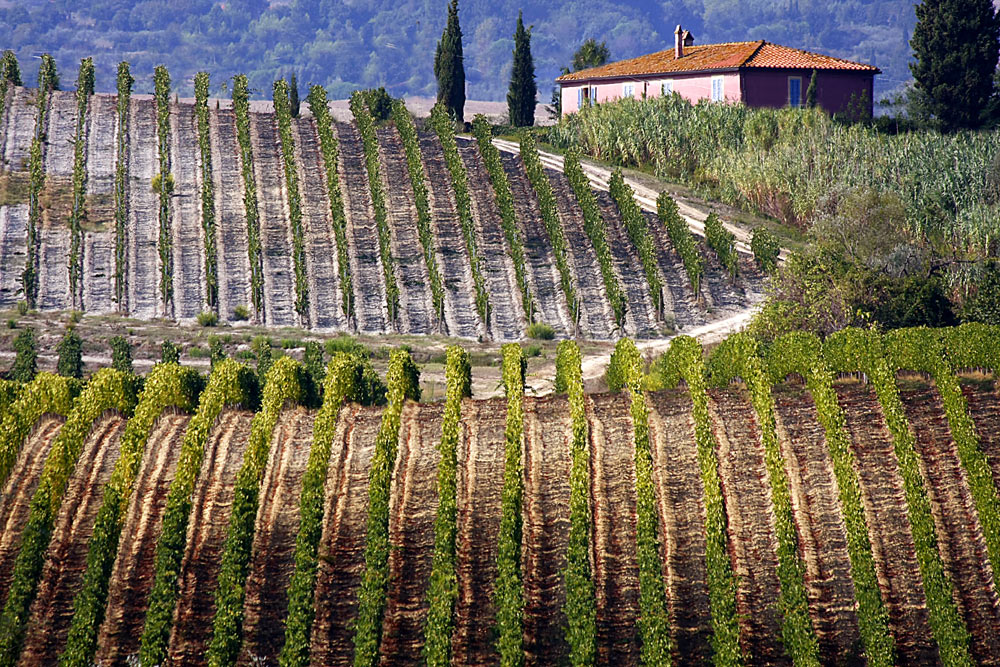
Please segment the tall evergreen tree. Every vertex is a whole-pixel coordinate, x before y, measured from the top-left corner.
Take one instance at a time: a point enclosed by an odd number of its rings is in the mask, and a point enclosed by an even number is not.
[[[300,101],[297,83],[297,78],[294,70],[291,75],[289,86],[289,94],[290,112],[292,117],[295,118],[299,117],[300,113]]]
[[[519,10],[516,31],[514,37],[513,65],[509,91],[507,97],[510,124],[517,127],[532,126],[534,122],[534,114],[536,102],[537,88],[535,80],[534,67],[530,44],[530,30],[524,28],[522,14]]]
[[[1000,22],[991,0],[924,0],[916,9],[917,23],[910,41],[916,61],[910,65],[921,100],[933,121],[946,131],[978,127],[986,120],[984,114],[994,94],[994,80],[1000,48]]]
[[[71,328],[64,336],[60,342],[57,349],[58,354],[57,369],[58,374],[66,377],[82,379],[84,366],[82,356],[82,340],[78,334]]]
[[[13,345],[16,354],[14,364],[8,375],[9,380],[26,383],[31,381],[37,373],[37,355],[35,334],[32,329],[26,327],[15,339]]]
[[[133,370],[132,346],[123,336],[115,336],[109,340],[112,353],[112,368],[121,372],[131,374]]]
[[[451,0],[448,9],[447,23],[436,49],[434,71],[438,84],[437,101],[443,104],[459,122],[464,122],[464,107],[466,99],[464,61],[461,30],[458,15],[458,0]]]
[[[19,65],[18,61],[14,52],[10,50],[5,50],[0,63],[0,75],[5,80],[16,86],[21,86],[22,82]]]

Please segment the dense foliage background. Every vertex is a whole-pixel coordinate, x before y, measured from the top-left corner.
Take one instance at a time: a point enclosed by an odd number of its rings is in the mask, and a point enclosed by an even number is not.
[[[385,86],[391,95],[435,95],[432,57],[446,18],[446,0],[168,0],[72,2],[68,0],[0,0],[0,47],[16,50],[31,86],[36,68],[30,65],[32,56],[51,51],[63,71],[72,71],[81,58],[93,55],[97,71],[97,91],[113,91],[116,64],[123,59],[131,61],[139,93],[151,93],[153,66],[166,63],[181,95],[193,95],[193,75],[200,70],[212,71],[214,89],[236,73],[245,72],[259,97],[266,97],[273,80],[295,69],[300,83],[326,85],[333,97],[346,98],[353,89]],[[911,0],[550,0],[541,4],[508,0],[460,0],[459,9],[464,38],[469,99],[503,100],[509,80],[517,11],[523,7],[525,24],[533,27],[532,46],[542,100],[547,99],[550,83],[571,60],[573,52],[589,36],[606,41],[613,59],[631,57],[670,47],[677,22],[693,32],[698,43],[761,39],[872,63],[884,70],[876,82],[876,100],[908,81],[909,39],[916,21]]]

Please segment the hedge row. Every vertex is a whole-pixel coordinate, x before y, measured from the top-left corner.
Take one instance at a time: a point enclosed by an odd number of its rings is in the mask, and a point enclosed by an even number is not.
[[[114,193],[115,209],[115,298],[120,310],[127,310],[127,245],[129,202],[129,112],[131,91],[135,80],[130,73],[129,63],[124,61],[118,64],[117,79],[117,114],[118,118],[116,140],[116,165]]]
[[[417,213],[417,227],[427,266],[434,309],[440,321],[444,320],[444,288],[440,272],[438,268],[434,247],[434,239],[431,226],[431,217],[426,180],[417,134],[413,119],[402,100],[394,99],[392,105],[392,119],[400,135],[406,155],[408,171],[414,194]]]
[[[29,383],[18,390],[16,398],[10,398],[18,383],[5,382],[6,390],[3,397],[10,399],[9,410],[4,407],[0,421],[0,489],[4,486],[11,472],[21,448],[35,425],[45,414],[69,415],[80,387],[79,383],[71,379],[46,372],[41,372]]]
[[[36,594],[46,552],[52,536],[56,519],[71,475],[94,423],[105,411],[116,410],[127,417],[136,405],[136,377],[108,368],[100,370],[90,379],[52,445],[44,466],[38,486],[32,498],[29,515],[21,536],[21,547],[15,561],[9,591],[0,620],[0,666],[12,667],[17,663],[22,647],[31,606]]]
[[[135,480],[151,433],[156,422],[165,411],[172,408],[189,412],[194,410],[203,382],[194,369],[183,369],[175,363],[156,365],[145,380],[135,413],[128,422],[120,440],[120,453],[109,481],[104,488],[103,498],[88,545],[87,566],[82,579],[82,585],[73,602],[73,614],[66,645],[58,660],[60,665],[86,667],[93,664],[98,632],[103,622],[112,568],[118,552],[120,538]]]
[[[981,449],[979,437],[957,378],[945,355],[945,350],[940,330],[921,327],[891,331],[885,337],[886,348],[890,358],[891,370],[906,369],[930,374],[940,394],[959,457],[968,477],[969,486],[980,522],[993,572],[994,585],[1000,590],[1000,501],[987,457]]]
[[[496,646],[502,667],[515,667],[524,664],[523,639],[523,621],[524,605],[521,563],[522,525],[522,509],[524,488],[522,455],[524,386],[526,365],[521,346],[517,344],[504,344],[502,348],[503,363],[502,375],[507,401],[507,411],[505,431],[505,463],[501,505],[502,510],[497,555],[497,575],[494,587],[493,600],[496,610]]]
[[[759,353],[757,341],[745,333],[738,333],[727,338],[714,352],[709,361],[709,375],[713,384],[721,388],[726,386],[738,375],[746,384],[759,426],[774,513],[778,563],[777,571],[780,587],[778,604],[783,616],[782,636],[785,649],[795,665],[820,665],[819,646],[809,615],[808,600],[804,579],[805,567],[800,550],[791,498],[790,485],[777,436],[774,400],[764,364]]]
[[[566,635],[571,665],[593,665],[596,659],[596,598],[590,563],[591,546],[590,466],[589,429],[586,414],[580,350],[576,342],[567,340],[559,343],[557,350],[557,385],[564,386],[568,394],[573,435],[572,448],[572,464],[570,474],[570,525],[567,564],[562,573],[566,589],[566,599],[563,609],[567,620]]]
[[[386,197],[381,174],[375,121],[368,106],[363,93],[355,91],[350,100],[350,108],[361,136],[370,191],[378,235],[381,260],[386,287],[389,321],[394,322],[398,319],[399,301],[399,292],[391,249],[391,234],[387,219]]]
[[[737,587],[729,556],[728,543],[728,523],[721,483],[716,441],[708,408],[708,398],[702,347],[695,339],[680,335],[672,341],[668,352],[662,357],[657,366],[665,388],[674,388],[683,380],[691,398],[700,473],[703,485],[706,514],[705,522],[706,542],[706,568],[713,633],[711,641],[714,665],[740,665],[747,661],[740,647],[736,597]]]
[[[995,377],[1000,369],[1000,326],[977,323],[967,323],[960,326],[943,330],[944,345],[949,362],[956,369],[969,369],[992,373]]]
[[[324,386],[324,401],[315,421],[309,460],[303,478],[300,505],[300,523],[296,541],[294,561],[295,565],[288,589],[288,611],[285,623],[285,641],[278,662],[284,667],[303,667],[309,663],[311,630],[315,612],[314,603],[314,591],[318,560],[318,549],[324,522],[327,471],[336,431],[338,416],[344,401],[361,401],[359,379],[364,370],[364,362],[360,357],[338,352],[329,363]]]
[[[627,302],[619,280],[614,270],[614,260],[606,239],[604,224],[597,201],[588,179],[584,173],[579,158],[579,154],[574,150],[570,150],[564,158],[564,172],[570,184],[583,215],[584,229],[594,248],[600,267],[607,297],[614,312],[616,323],[620,328],[624,325]]]
[[[257,189],[253,166],[253,152],[250,128],[249,85],[245,75],[240,74],[234,77],[232,98],[238,143],[240,150],[244,189],[244,205],[246,218],[248,241],[248,250],[251,278],[251,298],[258,319],[263,320],[264,303],[263,292],[264,288]]]
[[[803,377],[815,404],[819,421],[823,428],[837,483],[841,512],[844,519],[848,543],[848,551],[858,608],[859,628],[868,665],[887,666],[895,664],[894,641],[889,628],[888,612],[881,596],[858,477],[855,458],[852,453],[844,415],[833,387],[833,376],[821,354],[821,343],[815,335],[803,332],[794,332],[779,339],[768,349],[767,364],[771,384],[782,383],[790,373],[797,373]]]
[[[657,209],[659,219],[664,226],[675,250],[681,258],[691,287],[695,294],[699,293],[701,279],[704,273],[704,260],[699,251],[696,242],[689,226],[680,214],[677,204],[666,191],[662,191],[657,200]]]
[[[164,664],[178,593],[178,581],[186,545],[187,531],[195,485],[204,456],[204,449],[214,425],[224,407],[240,405],[251,407],[255,404],[257,391],[255,375],[250,369],[232,360],[224,360],[213,368],[206,389],[202,392],[196,414],[189,423],[181,447],[175,475],[168,492],[156,554],[152,586],[139,655],[139,663],[145,665]]]
[[[300,363],[287,356],[277,360],[268,372],[263,392],[261,410],[253,417],[249,438],[241,467],[237,475],[233,493],[233,500],[215,596],[215,612],[212,625],[212,637],[205,656],[209,665],[235,665],[242,643],[242,628],[245,585],[249,570],[259,500],[260,486],[267,465],[273,431],[287,402],[300,403],[306,398],[305,371]]]
[[[69,260],[69,268],[70,290],[74,306],[82,305],[83,264],[82,245],[82,221],[86,219],[85,197],[86,193],[87,171],[87,114],[90,96],[94,93],[95,76],[93,58],[83,58],[81,62],[78,75],[76,96],[77,112],[74,140],[73,201],[69,224],[71,237],[71,244]]]
[[[450,665],[451,641],[454,624],[454,606],[459,594],[456,571],[457,499],[457,449],[460,437],[460,423],[462,399],[471,396],[471,368],[468,354],[460,346],[448,346],[446,363],[447,392],[439,447],[438,492],[439,503],[435,523],[435,544],[427,595],[429,606],[424,633],[425,642],[422,653],[427,664],[436,667]]]
[[[738,259],[735,244],[735,237],[733,233],[726,229],[716,214],[712,211],[704,222],[707,243],[716,254],[724,269],[735,279],[738,274]]]
[[[194,79],[195,101],[195,111],[198,130],[201,184],[202,224],[204,236],[206,297],[208,308],[214,312],[218,310],[218,278],[215,200],[210,130],[210,112],[208,106],[210,79],[208,72],[198,72]]]
[[[897,390],[895,374],[889,363],[882,338],[876,332],[849,328],[830,336],[824,343],[824,356],[833,371],[851,373],[860,372],[865,374],[873,386],[892,436],[896,456],[903,480],[910,524],[926,597],[932,634],[937,642],[942,662],[946,664],[972,664],[969,649],[970,636],[955,604],[953,587],[945,571],[937,545],[937,537],[930,503],[921,475],[915,445],[915,438],[910,428]]]
[[[154,68],[154,97],[157,115],[157,130],[160,184],[158,192],[159,198],[159,239],[158,246],[161,274],[160,289],[164,307],[169,310],[172,306],[173,296],[173,268],[172,235],[170,216],[170,202],[172,186],[170,143],[170,113],[169,102],[171,79],[165,66],[159,65]]]
[[[29,153],[29,189],[28,193],[29,213],[27,228],[27,248],[25,266],[22,276],[23,291],[29,307],[34,308],[36,304],[38,285],[37,271],[40,242],[39,229],[41,224],[42,206],[40,198],[45,182],[45,172],[43,164],[44,147],[47,143],[47,120],[50,93],[57,87],[58,80],[55,63],[50,54],[42,54],[38,80],[38,92],[35,103],[38,109],[35,128]]]
[[[301,199],[297,169],[295,159],[295,146],[291,122],[292,118],[288,90],[288,85],[284,79],[279,79],[273,83],[273,97],[275,114],[277,118],[281,148],[283,157],[287,197],[289,208],[289,219],[292,232],[296,299],[295,310],[303,320],[307,320],[309,313],[309,291],[302,218]]]
[[[639,573],[640,615],[638,623],[642,645],[641,658],[644,665],[668,665],[671,661],[671,643],[669,621],[666,604],[666,591],[662,568],[659,519],[653,470],[652,452],[649,437],[648,415],[644,391],[643,361],[633,341],[626,338],[619,341],[616,348],[630,396],[630,409],[634,431],[637,508],[637,556]]]
[[[418,370],[407,352],[403,350],[396,350],[391,353],[387,375],[388,404],[384,411],[376,439],[369,477],[369,500],[365,554],[365,567],[358,594],[358,614],[355,626],[354,645],[355,649],[353,662],[356,667],[373,667],[378,661],[389,574],[389,518],[391,482],[397,456],[401,412],[405,399],[418,400],[420,395]]]
[[[346,317],[350,319],[354,313],[353,305],[354,299],[349,257],[349,247],[346,235],[347,224],[338,172],[338,159],[339,147],[334,133],[325,88],[315,84],[310,90],[307,100],[315,122],[325,169],[333,230],[337,248],[338,266],[342,299],[342,309]]]
[[[452,118],[446,109],[439,104],[431,109],[430,124],[438,136],[449,172],[456,203],[456,207],[462,230],[476,291],[476,303],[477,311],[484,325],[489,326],[490,310],[489,297],[481,267],[482,262],[478,246],[475,224],[472,213],[471,201],[466,170],[458,150],[454,132],[454,124]]]
[[[13,380],[0,379],[0,416],[5,416],[8,409],[21,395],[22,384]],[[0,486],[2,486],[2,481],[0,481]],[[0,433],[1,438],[3,433]]]
[[[645,217],[635,201],[633,189],[625,182],[620,169],[614,169],[609,182],[609,191],[621,215],[628,234],[637,250],[644,269],[652,300],[658,314],[663,312],[663,288],[658,269],[654,242]]]
[[[764,227],[756,227],[752,232],[750,248],[757,266],[763,273],[771,274],[776,271],[781,250],[780,243],[776,236]]]
[[[490,179],[499,211],[502,225],[511,257],[516,279],[521,293],[523,307],[526,318],[529,323],[534,321],[535,308],[525,268],[527,266],[522,235],[517,224],[512,194],[499,151],[492,143],[492,133],[488,122],[484,115],[476,115],[473,124],[473,132]]]

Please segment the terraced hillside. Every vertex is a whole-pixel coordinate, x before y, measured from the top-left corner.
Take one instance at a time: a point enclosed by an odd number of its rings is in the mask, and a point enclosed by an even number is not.
[[[468,397],[469,359],[459,347],[448,349],[448,396],[443,403],[416,403],[414,366],[404,351],[392,353],[386,405],[365,407],[352,401],[363,360],[340,354],[330,362],[322,401],[310,400],[299,363],[284,357],[270,369],[259,408],[247,388],[252,373],[230,360],[218,364],[200,398],[191,393],[190,372],[166,363],[155,368],[138,398],[108,399],[128,390],[117,371],[105,370],[89,382],[65,418],[44,414],[32,428],[18,427],[18,415],[58,382],[47,375],[22,388],[2,416],[3,460],[12,461],[1,498],[0,664],[125,664],[136,654],[146,664],[409,664],[444,654],[459,664],[499,664],[501,654],[544,665],[588,655],[604,664],[724,663],[925,664],[1000,664],[1000,602],[997,583],[1000,396],[997,382],[1000,330],[969,325],[955,330],[904,330],[884,336],[850,329],[820,341],[795,333],[764,349],[738,333],[704,361],[699,344],[682,336],[646,375],[631,340],[621,340],[611,365],[624,384],[620,392],[583,395],[579,350],[571,341],[559,345],[558,395],[524,397],[519,346],[504,347],[505,399],[478,400]],[[118,407],[102,413],[91,405],[101,397]],[[45,515],[52,531],[38,532]]]
[[[332,121],[329,113],[288,118],[287,105],[276,105],[276,112],[250,111],[246,104],[220,105],[201,94],[194,104],[168,95],[132,95],[127,69],[119,79],[120,95],[82,95],[9,86],[0,108],[0,310],[25,302],[43,311],[76,308],[85,312],[192,321],[202,312],[214,311],[220,320],[345,332],[443,334],[459,338],[507,341],[522,339],[532,321],[552,325],[559,336],[611,341],[622,334],[645,339],[734,314],[759,298],[761,280],[748,256],[742,257],[740,279],[725,278],[708,246],[699,247],[709,268],[697,292],[692,291],[662,223],[654,213],[643,213],[656,262],[645,273],[640,238],[626,233],[620,208],[601,192],[598,225],[612,254],[603,267],[577,194],[562,173],[547,165],[540,181],[531,179],[519,154],[504,151],[499,173],[489,172],[478,142],[459,136],[453,153],[443,149],[442,138],[431,126],[417,128],[414,142],[390,120],[367,141],[356,125]],[[608,279],[624,287],[623,313],[614,310]],[[555,215],[546,219],[547,193],[552,192]],[[500,201],[500,188],[513,199]]]

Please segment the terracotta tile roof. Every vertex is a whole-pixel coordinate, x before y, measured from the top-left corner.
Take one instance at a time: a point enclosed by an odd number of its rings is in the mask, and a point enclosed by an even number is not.
[[[683,58],[677,59],[673,48],[644,56],[612,63],[560,76],[555,81],[562,82],[631,76],[669,74],[720,69],[732,69],[745,67],[764,68],[795,68],[866,71],[878,73],[878,69],[872,66],[774,44],[760,40],[756,41],[689,46],[684,48]]]

